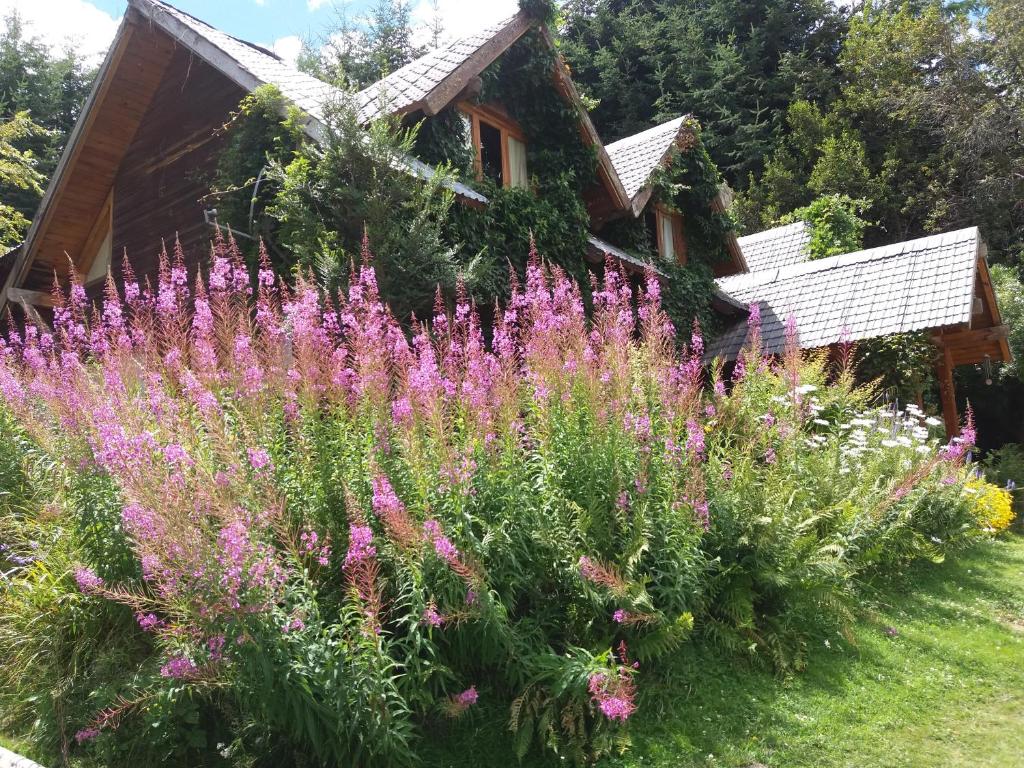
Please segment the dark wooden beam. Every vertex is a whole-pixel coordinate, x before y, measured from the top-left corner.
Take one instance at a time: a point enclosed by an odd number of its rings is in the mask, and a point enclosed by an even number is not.
[[[953,378],[953,363],[948,346],[940,349],[940,354],[936,362],[935,371],[940,387],[940,396],[947,439],[951,439],[959,434],[960,425],[958,416]]]

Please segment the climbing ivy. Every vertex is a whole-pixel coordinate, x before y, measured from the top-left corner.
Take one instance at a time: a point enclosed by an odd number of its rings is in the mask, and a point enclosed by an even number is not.
[[[683,134],[684,140],[674,147],[665,164],[654,172],[650,182],[653,187],[650,205],[657,204],[682,215],[687,246],[687,265],[660,261],[652,234],[644,220],[628,217],[612,222],[600,233],[604,239],[657,266],[665,276],[662,294],[665,307],[678,327],[686,329],[695,319],[708,331],[715,331],[720,320],[711,310],[711,302],[715,288],[714,267],[730,258],[726,242],[735,225],[728,213],[715,211],[711,205],[719,193],[722,180],[700,137],[700,129],[696,121],[690,121]]]
[[[597,183],[597,152],[580,140],[578,112],[554,89],[552,74],[556,56],[537,31],[526,34],[481,74],[482,85],[476,102],[501,104],[525,133],[530,189],[499,187],[488,179],[472,181],[472,156],[464,123],[453,107],[422,120],[415,151],[426,163],[449,162],[491,201],[486,207],[455,206],[448,220],[447,233],[450,241],[457,244],[465,257],[479,255],[488,266],[489,279],[478,284],[480,294],[488,299],[507,296],[509,264],[520,271],[524,268],[532,236],[540,253],[549,261],[560,266],[585,286],[589,284],[585,257],[590,220],[583,198],[584,190]]]
[[[805,207],[797,209],[780,219],[782,225],[804,220],[811,228],[811,237],[808,248],[810,261],[856,251],[863,247],[863,235],[866,228],[870,223],[862,217],[872,203],[866,199],[853,199],[846,195],[831,194],[819,197]]]
[[[599,186],[597,151],[580,138],[579,114],[554,85],[555,55],[539,30],[527,33],[482,73],[477,103],[502,105],[525,133],[529,188],[502,188],[488,179],[474,180],[473,155],[464,118],[452,106],[433,116],[409,115],[401,125],[391,120],[363,129],[352,109],[336,104],[324,145],[302,139],[302,116],[272,87],[261,88],[245,99],[226,128],[228,139],[214,179],[220,221],[282,247],[274,252],[276,268],[285,274],[312,267],[327,284],[343,281],[348,261],[356,257],[364,227],[378,256],[383,288],[402,318],[412,311],[423,314],[438,283],[450,295],[459,279],[484,306],[508,296],[509,266],[522,273],[532,240],[546,260],[563,268],[587,290],[590,283],[586,258],[591,222],[584,195]],[[659,262],[646,222],[627,215],[605,227],[600,236],[656,265],[666,278],[662,296],[673,319],[683,328],[695,318],[710,326],[714,265],[728,256],[724,241],[733,224],[727,215],[711,210],[721,180],[693,123],[690,137],[654,176],[652,201],[683,213],[689,258],[687,266]],[[451,197],[439,183],[417,185],[385,158],[409,153],[440,169],[440,179],[461,178],[490,199],[487,206],[451,205]]]
[[[263,85],[244,97],[221,130],[225,140],[210,187],[213,191],[208,199],[215,204],[218,222],[253,238],[262,237],[273,243],[273,220],[266,215],[268,206],[273,204],[278,188],[267,176],[267,170],[273,162],[288,161],[299,149],[303,141],[301,124],[305,118],[304,113],[285,99],[276,85]],[[274,265],[281,273],[288,274],[290,266],[288,256],[275,249],[271,249]],[[256,240],[247,241],[243,238],[241,244],[250,257],[255,256],[255,247],[244,248]]]

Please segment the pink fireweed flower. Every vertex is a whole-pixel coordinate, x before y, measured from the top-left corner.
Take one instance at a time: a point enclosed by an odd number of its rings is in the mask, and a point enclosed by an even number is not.
[[[282,627],[281,631],[286,634],[292,632],[301,631],[305,629],[304,621],[298,617],[294,617]]]
[[[349,547],[343,566],[346,570],[358,563],[376,557],[376,549],[373,543],[373,532],[368,526],[352,524],[350,528]]]
[[[403,548],[410,548],[419,546],[423,539],[420,527],[411,519],[403,502],[399,498],[385,475],[380,474],[372,479],[373,492],[372,503],[373,512],[384,523],[391,538]]]
[[[329,537],[325,537],[322,542],[316,531],[308,528],[302,531],[300,535],[300,551],[305,556],[313,557],[320,566],[328,566],[332,551]]]
[[[159,627],[161,623],[157,616],[152,613],[143,614],[142,612],[137,612],[135,615],[137,622],[144,631],[151,631]]]
[[[74,577],[79,590],[84,594],[91,594],[100,590],[104,585],[104,580],[93,571],[86,567],[77,567],[74,571]]]
[[[273,468],[269,453],[264,448],[248,448],[247,453],[249,462],[252,468],[258,472],[268,469],[272,470]]]
[[[443,615],[438,612],[434,604],[430,603],[423,612],[422,617],[423,622],[432,627],[436,628],[441,626],[445,623],[446,619]]]
[[[699,423],[693,419],[689,419],[686,424],[687,432],[686,449],[695,458],[702,458],[705,451],[705,442],[703,429]]]
[[[94,727],[88,727],[77,731],[74,737],[77,744],[81,744],[94,739],[100,735],[100,730]]]
[[[617,609],[613,614],[612,618],[614,622],[621,624],[627,622],[629,618],[629,614],[625,610],[621,609]]]
[[[459,557],[459,551],[447,536],[444,535],[439,523],[436,520],[428,519],[423,526],[424,535],[433,545],[435,553],[438,557],[450,564],[456,563]]]
[[[209,652],[211,661],[220,661],[224,659],[223,649],[226,642],[226,638],[222,633],[208,638],[206,645]]]
[[[470,687],[456,696],[456,700],[458,704],[468,707],[478,702],[478,693],[474,685]]]
[[[160,671],[161,677],[176,679],[189,679],[196,676],[198,668],[193,661],[183,656],[175,656],[170,659],[161,667]]]
[[[635,699],[635,689],[631,674],[624,669],[620,669],[616,676],[605,672],[593,673],[588,680],[588,687],[592,700],[607,719],[623,722],[629,718],[636,710]]]

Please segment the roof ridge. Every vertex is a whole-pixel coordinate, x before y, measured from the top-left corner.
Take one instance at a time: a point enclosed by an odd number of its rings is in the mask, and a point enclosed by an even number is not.
[[[943,238],[953,238],[950,243],[959,242],[970,237],[978,238],[980,234],[977,226],[965,228],[921,237],[832,256],[764,270],[725,277],[720,280],[743,282],[752,278],[756,284],[763,284],[801,275],[827,271],[856,263],[860,263],[889,258],[903,253],[930,240],[938,240],[941,246]],[[760,276],[766,277],[773,272],[777,273],[770,279],[765,279]]]
[[[780,225],[761,231],[737,237],[741,241],[753,242],[759,239],[769,239],[784,230],[799,228],[806,228],[811,225],[805,220],[801,219],[796,221]]]
[[[659,130],[663,130],[672,124],[676,124],[676,128],[680,127],[682,123],[691,113],[686,113],[677,117],[659,124],[622,138],[604,146],[610,153],[613,148],[626,146],[633,142],[637,142],[649,137]]]
[[[298,68],[287,62],[274,52],[266,47],[248,40],[233,35],[210,24],[197,16],[174,5],[164,0],[142,0],[154,6],[161,6],[189,18],[195,22],[209,29],[229,37],[239,43],[250,47],[258,51],[275,59],[283,64],[299,71]]]

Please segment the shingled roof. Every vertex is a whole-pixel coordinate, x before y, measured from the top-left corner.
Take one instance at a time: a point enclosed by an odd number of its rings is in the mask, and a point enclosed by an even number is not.
[[[826,347],[845,337],[852,341],[906,332],[954,326],[971,323],[979,256],[984,248],[977,227],[952,232],[838,256],[718,279],[719,288],[736,300],[748,305],[757,303],[761,309],[763,346],[766,353],[779,353],[784,349],[786,320],[791,312],[795,317],[800,347],[807,349]],[[745,341],[748,329],[742,321],[719,337],[709,348],[708,356],[735,359]]]
[[[429,52],[362,90],[356,96],[362,121],[368,122],[388,114],[404,113],[426,106],[428,114],[444,106],[476,74],[491,63],[535,23],[528,15],[520,13]],[[431,94],[437,94],[439,103],[431,103]]]
[[[322,140],[326,130],[325,106],[351,97],[347,92],[300,71],[265,49],[233,37],[160,0],[129,0],[129,5],[157,24],[175,39],[248,91],[268,84],[276,86],[286,98],[309,116],[304,128],[307,134],[316,141]],[[402,157],[399,162],[410,172],[422,178],[432,178],[435,172],[433,168],[412,157]],[[487,202],[487,198],[460,182],[449,182],[449,186],[460,196],[478,202]]]
[[[807,261],[809,254],[808,248],[811,237],[811,228],[806,222],[800,221],[738,238],[738,242],[750,271],[754,272],[782,267]]]
[[[686,116],[682,116],[675,119],[607,145],[606,148],[615,169],[631,201],[635,200],[645,188],[647,183],[655,169],[664,161],[669,151],[680,135]]]

